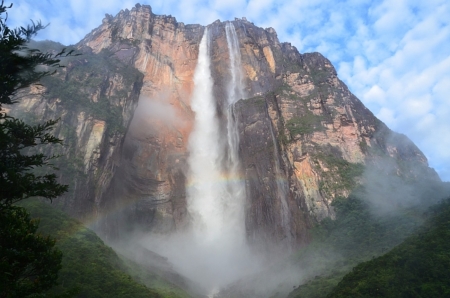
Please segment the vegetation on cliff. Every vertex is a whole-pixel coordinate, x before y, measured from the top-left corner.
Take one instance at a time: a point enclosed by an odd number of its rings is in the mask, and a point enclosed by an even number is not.
[[[305,248],[299,251],[295,259],[299,268],[308,268],[308,276],[315,276],[291,293],[289,297],[325,297],[333,287],[337,285],[341,278],[355,266],[361,262],[382,254],[401,242],[406,236],[411,234],[421,222],[416,210],[409,210],[400,215],[388,214],[380,217],[371,213],[369,205],[363,200],[361,188],[359,192],[355,192],[347,198],[338,198],[332,204],[336,212],[336,219],[325,218],[320,225],[313,229],[313,241]]]
[[[62,255],[61,251],[55,248],[55,240],[49,237],[44,237],[37,233],[38,221],[31,220],[30,216],[27,211],[23,208],[15,206],[0,210],[0,297],[42,297],[38,295],[54,286],[61,266],[61,259]]]
[[[334,197],[345,191],[351,192],[357,185],[357,179],[364,173],[364,165],[359,163],[351,163],[340,157],[335,156],[329,148],[323,149],[314,155],[314,164],[318,172],[320,172],[321,176],[319,184],[319,191],[328,197]],[[320,165],[321,162],[329,171],[323,171]]]
[[[377,297],[366,293],[375,289],[368,285],[373,283],[381,287],[387,286],[382,282],[388,282],[395,272],[399,279],[392,279],[391,285],[393,290],[404,282],[403,289],[412,288],[405,283],[419,281],[418,276],[424,272],[429,272],[431,276],[437,272],[431,265],[435,260],[434,254],[438,252],[431,249],[435,243],[438,250],[447,246],[438,244],[445,242],[450,231],[443,221],[449,220],[450,216],[449,200],[426,212],[430,202],[436,201],[442,193],[438,191],[432,195],[422,198],[424,203],[420,203],[411,207],[380,214],[376,213],[367,198],[369,194],[364,188],[359,188],[352,193],[348,199],[338,199],[332,204],[336,211],[336,220],[326,218],[313,231],[313,241],[297,255],[297,264],[302,268],[309,268],[309,276],[314,276],[292,292],[288,297],[326,297],[338,284],[344,276],[353,270],[349,277],[344,279],[339,285],[339,296],[331,297]],[[422,242],[422,247],[414,247],[418,241],[426,241],[430,246]],[[420,227],[427,218],[430,218],[424,227]],[[407,267],[415,264],[419,266],[415,269]],[[414,236],[402,243],[410,234]],[[433,227],[439,227],[439,231],[434,232]],[[378,257],[390,251],[394,247],[391,252],[382,257]],[[399,297],[394,295],[386,297]],[[442,210],[441,214],[436,210]],[[423,273],[425,277],[429,273]]]
[[[294,117],[289,120],[286,122],[286,126],[290,133],[293,137],[299,134],[301,135],[314,133],[312,132],[319,130],[320,130],[321,126],[321,117],[313,114],[311,113],[307,113],[303,116],[299,117]]]
[[[412,235],[401,244],[393,249],[387,254],[354,267],[350,273],[345,276],[327,297],[333,298],[346,297],[450,297],[450,198],[431,208],[427,215],[429,218],[416,234]]]
[[[97,55],[90,50],[85,49],[82,56],[78,57],[65,58],[64,63],[67,67],[53,76],[43,78],[42,83],[47,89],[45,97],[49,99],[53,99],[57,98],[61,100],[60,104],[66,109],[75,112],[85,111],[90,115],[96,119],[105,121],[108,125],[108,131],[111,134],[117,131],[124,131],[125,127],[123,122],[121,102],[130,96],[136,83],[140,81],[143,76],[139,72],[130,65],[123,63],[118,59],[112,53],[105,49]],[[112,81],[117,79],[117,83]]]
[[[83,54],[79,56],[64,57],[61,62],[66,67],[58,69],[54,75],[41,78],[42,87],[37,94],[30,94],[28,89],[22,95],[31,103],[25,108],[20,107],[11,111],[17,117],[21,117],[29,123],[36,123],[36,114],[45,119],[59,115],[61,118],[56,127],[56,132],[63,140],[63,146],[43,152],[61,156],[54,164],[59,168],[59,177],[60,181],[69,185],[69,190],[57,204],[67,208],[67,202],[80,197],[86,197],[94,193],[101,193],[101,189],[112,174],[110,167],[101,171],[93,171],[99,164],[108,162],[108,158],[98,159],[96,154],[103,156],[105,151],[112,155],[114,149],[120,147],[139,95],[140,85],[142,81],[142,74],[130,64],[125,63],[108,50],[104,50],[99,53],[93,53],[91,49],[84,47],[77,51]],[[42,51],[57,52],[62,49],[63,45],[49,41],[31,41],[29,45]],[[82,202],[78,201],[76,205],[79,209],[73,206],[71,212],[88,216],[92,208],[93,198]],[[99,138],[98,147],[87,150],[86,145],[91,139]],[[91,160],[87,160],[89,155],[91,153]],[[95,131],[94,126],[100,130]]]
[[[296,139],[298,135],[302,136],[306,135],[311,134],[316,131],[320,131],[325,130],[321,123],[325,118],[322,116],[313,114],[309,108],[310,101],[313,96],[305,96],[303,97],[296,94],[288,84],[284,84],[279,87],[273,92],[267,93],[276,97],[280,96],[285,97],[291,100],[299,102],[298,109],[299,107],[299,114],[294,115],[291,119],[287,120],[284,124],[289,132],[290,136],[290,140]]]
[[[51,295],[70,290],[76,290],[77,294],[73,297],[88,297],[92,298],[111,297],[158,297],[165,298],[190,297],[187,293],[162,279],[156,275],[146,271],[138,265],[129,260],[116,254],[113,249],[105,245],[97,235],[77,221],[71,218],[64,213],[48,205],[37,200],[28,200],[20,204],[30,212],[32,218],[40,218],[40,223],[38,232],[43,235],[50,235],[56,239],[56,246],[62,253],[62,268],[58,275],[57,286],[45,294]],[[156,289],[151,289],[143,285],[144,280],[135,280],[132,276],[137,279],[145,276],[145,282]]]

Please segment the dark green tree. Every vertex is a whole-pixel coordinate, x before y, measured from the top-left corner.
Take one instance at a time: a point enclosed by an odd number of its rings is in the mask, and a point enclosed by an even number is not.
[[[43,146],[51,144],[61,144],[62,140],[52,136],[51,131],[57,121],[51,120],[39,125],[31,126],[2,112],[2,105],[15,103],[18,91],[31,85],[38,83],[40,79],[53,73],[52,69],[60,66],[58,58],[72,54],[64,51],[56,54],[42,53],[38,50],[27,48],[27,42],[41,30],[46,27],[39,22],[28,26],[10,30],[6,24],[7,16],[7,8],[2,0],[0,7],[0,161],[0,210],[7,208],[12,204],[29,197],[38,196],[53,199],[67,191],[67,187],[58,183],[55,174],[36,175],[33,170],[40,167],[51,166],[50,161],[56,156],[47,156],[43,153],[29,154],[30,150],[38,146]]]
[[[61,140],[53,136],[50,132],[57,121],[52,120],[35,126],[28,125],[21,120],[6,116],[0,125],[0,211],[10,208],[11,205],[29,197],[42,197],[50,199],[56,198],[67,190],[67,186],[59,184],[55,173],[41,175],[37,175],[33,170],[39,167],[51,166],[50,161],[56,156],[48,156],[42,153],[30,154],[26,154],[34,147],[53,144],[60,144]]]
[[[72,54],[72,52],[68,53],[64,50],[56,54],[48,53],[43,53],[36,49],[32,49],[28,48],[27,43],[41,30],[45,28],[40,21],[24,27],[11,29],[6,25],[7,17],[7,9],[12,8],[12,3],[9,7],[4,5],[4,0],[2,0],[0,6],[0,64],[2,67],[0,74],[0,104],[10,104],[18,102],[14,98],[18,90],[39,82],[40,79],[53,73],[55,67],[61,67],[58,58]]]
[[[48,53],[43,53],[38,50],[28,48],[27,44],[36,33],[46,27],[39,22],[23,27],[11,29],[6,25],[7,17],[7,11],[12,5],[6,6],[2,0],[0,6],[0,297],[40,297],[47,290],[56,284],[57,273],[61,265],[61,252],[54,247],[55,241],[47,237],[43,237],[36,233],[38,226],[38,222],[32,221],[26,210],[13,204],[30,197],[41,197],[51,200],[67,191],[67,186],[59,184],[54,173],[45,173],[51,165],[51,160],[57,156],[48,156],[38,149],[43,146],[49,146],[61,144],[61,140],[52,135],[52,130],[57,121],[51,120],[38,125],[29,125],[20,120],[6,114],[2,106],[17,103],[17,95],[19,91],[34,84],[38,84],[40,79],[53,73],[55,68],[60,67],[59,58],[73,54],[62,51],[56,54]],[[37,169],[43,169],[43,174],[37,174]]]
[[[57,249],[54,248],[55,242],[53,239],[36,234],[39,222],[31,220],[27,211],[23,208],[15,206],[11,206],[8,210],[3,210],[0,215],[0,297],[39,297],[39,293],[49,289],[54,285],[57,278],[57,274],[61,266],[62,253]]]

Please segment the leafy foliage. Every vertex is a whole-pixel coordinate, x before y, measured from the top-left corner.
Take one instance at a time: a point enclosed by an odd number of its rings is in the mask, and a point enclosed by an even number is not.
[[[51,53],[44,53],[35,49],[29,49],[25,44],[39,31],[45,28],[40,22],[34,23],[25,27],[21,27],[14,29],[10,29],[6,24],[6,18],[2,17],[1,15],[6,13],[7,9],[12,7],[12,3],[9,7],[4,6],[4,1],[2,0],[0,7],[0,63],[2,70],[0,73],[0,104],[12,104],[18,102],[11,97],[20,89],[27,87],[37,82],[42,78],[47,76],[53,73],[52,68],[60,67],[59,61],[58,57],[70,56],[72,52],[67,53],[64,49],[55,55]],[[49,70],[35,71],[38,66]]]
[[[34,168],[48,166],[50,161],[54,156],[49,157],[42,154],[28,154],[26,150],[40,145],[61,144],[61,140],[51,135],[50,131],[57,122],[52,120],[36,126],[31,126],[18,119],[8,116],[4,113],[0,113],[0,157],[2,161],[0,169],[0,210],[4,209],[16,202],[32,196],[41,196],[51,199],[56,197],[67,191],[67,186],[59,185],[56,180],[56,176],[51,174],[38,176],[31,172]],[[37,67],[59,67],[59,57],[71,55],[71,52],[67,53],[63,50],[55,55],[48,53],[42,53],[38,50],[28,49],[25,45],[37,32],[45,27],[39,22],[26,28],[22,27],[12,30],[6,25],[6,19],[1,16],[12,6],[5,7],[2,0],[0,7],[0,62],[2,66],[0,73],[0,110],[3,104],[12,104],[17,102],[14,97],[20,89],[27,87],[53,72],[47,71],[37,71]]]
[[[169,282],[162,277],[155,273],[147,269],[143,266],[124,257],[119,255],[125,266],[124,270],[137,281],[157,291],[161,295],[165,298],[187,298],[192,297],[187,292]]]
[[[55,240],[48,237],[44,237],[36,234],[38,226],[38,221],[31,220],[29,215],[24,208],[16,207],[12,207],[0,212],[0,272],[0,286],[1,290],[0,297],[39,297],[35,295],[52,288],[51,287],[55,285],[58,272],[61,267],[61,261],[62,255],[60,251],[55,248]]]
[[[148,288],[137,282],[125,272],[129,272],[137,278],[142,272],[138,265],[124,258],[120,258],[110,247],[106,246],[96,234],[62,212],[37,200],[28,200],[21,205],[28,209],[33,217],[40,218],[39,231],[45,235],[50,235],[57,239],[57,247],[63,252],[62,265],[58,279],[58,285],[46,294],[52,294],[77,288],[79,293],[74,297],[128,297],[132,298],[137,297],[190,297],[185,292],[151,274],[145,275],[146,282],[154,286],[158,285],[157,290]]]
[[[306,115],[299,117],[294,117],[286,122],[286,126],[292,136],[294,136],[298,134],[302,135],[305,134],[310,134],[321,129],[322,129],[321,122],[321,117],[313,114],[311,113],[307,113]]]
[[[56,198],[67,190],[67,186],[58,184],[55,174],[45,174],[38,177],[32,170],[38,167],[46,166],[56,156],[47,156],[41,153],[29,155],[25,149],[29,149],[38,146],[53,144],[61,144],[61,140],[55,137],[49,132],[57,121],[49,121],[45,123],[34,126],[27,125],[22,120],[11,118],[13,119],[5,119],[0,125],[0,159],[3,161],[0,164],[0,202],[0,210],[4,210],[12,204],[24,199],[35,196],[39,196],[51,199]]]
[[[38,82],[42,78],[53,73],[52,69],[59,66],[59,57],[71,55],[63,50],[56,54],[48,53],[43,53],[36,49],[30,49],[25,45],[37,32],[45,27],[40,22],[15,29],[10,29],[6,24],[5,14],[8,8],[1,0],[0,9],[0,159],[0,284],[2,290],[0,297],[42,297],[42,292],[49,289],[56,283],[57,273],[60,268],[61,258],[61,252],[54,247],[55,243],[52,239],[36,234],[38,223],[31,221],[29,216],[25,209],[12,205],[29,197],[40,196],[50,200],[67,191],[67,186],[58,184],[55,174],[37,174],[33,171],[39,168],[51,166],[50,161],[56,156],[47,156],[41,153],[32,154],[32,150],[39,146],[62,144],[60,140],[53,136],[50,132],[57,121],[51,120],[35,126],[29,125],[18,119],[9,116],[3,112],[2,105],[16,103],[18,91]]]
[[[448,199],[432,209],[430,218],[418,233],[408,238],[401,244],[388,253],[380,257],[358,265],[348,274],[341,281],[328,297],[431,297],[450,297],[450,199]]]
[[[316,165],[319,169],[319,162],[323,163],[327,167],[328,171],[321,174],[320,191],[325,194],[331,196],[339,195],[340,192],[345,190],[350,191],[356,187],[357,183],[357,178],[363,174],[364,170],[364,165],[359,163],[351,163],[340,157],[337,157],[330,153],[318,152],[320,153],[314,155]]]
[[[289,297],[325,297],[336,286],[343,276],[349,272],[359,263],[384,254],[414,232],[422,222],[422,210],[408,209],[396,214],[375,215],[370,211],[368,203],[364,199],[364,189],[358,188],[347,198],[338,198],[332,204],[336,212],[336,219],[324,219],[319,226],[313,229],[313,240],[307,247],[299,251],[293,261],[297,262],[298,268],[308,268],[308,275],[313,278],[306,281],[290,294]]]

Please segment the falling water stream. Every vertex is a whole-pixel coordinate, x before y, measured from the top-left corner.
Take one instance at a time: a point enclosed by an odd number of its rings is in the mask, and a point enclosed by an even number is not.
[[[179,272],[200,284],[211,297],[220,288],[257,270],[257,263],[246,242],[244,210],[245,198],[245,185],[240,173],[240,163],[238,154],[239,138],[234,109],[236,101],[244,97],[239,45],[235,29],[232,23],[228,22],[225,27],[230,59],[230,80],[228,85],[226,117],[227,133],[227,143],[221,142],[221,133],[220,122],[217,116],[217,102],[213,95],[213,79],[211,75],[210,33],[207,27],[200,43],[198,60],[194,75],[194,88],[190,106],[196,115],[188,146],[189,154],[188,163],[189,169],[187,191],[187,202],[192,224],[191,230],[168,236],[159,241],[152,238],[149,248],[167,257]]]
[[[234,173],[238,171],[239,163],[238,153],[239,137],[237,126],[234,116],[235,116],[235,102],[245,97],[244,95],[243,78],[238,38],[233,24],[231,22],[227,22],[225,26],[227,43],[228,43],[228,48],[230,60],[230,70],[231,78],[228,87],[227,101],[228,105],[227,114],[227,129],[228,135],[229,165]]]

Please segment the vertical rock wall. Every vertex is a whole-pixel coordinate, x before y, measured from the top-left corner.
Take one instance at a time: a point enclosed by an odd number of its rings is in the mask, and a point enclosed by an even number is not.
[[[121,237],[136,229],[161,233],[169,233],[186,228],[190,220],[186,205],[187,147],[194,117],[190,107],[195,67],[204,26],[179,23],[172,16],[159,16],[152,13],[150,6],[136,5],[133,9],[121,11],[114,17],[107,15],[101,24],[76,45],[83,55],[70,60],[66,69],[54,79],[46,81],[42,90],[32,89],[14,113],[25,112],[39,119],[62,117],[57,134],[69,141],[61,152],[71,160],[65,174],[62,170],[62,181],[71,181],[73,191],[58,202],[62,208],[86,222],[97,218],[95,227],[109,237]],[[319,53],[301,54],[288,43],[279,43],[275,30],[258,28],[243,18],[233,21],[239,41],[246,97],[235,105],[240,137],[239,154],[243,164],[242,175],[246,182],[246,228],[248,239],[254,243],[291,241],[294,246],[308,241],[308,229],[323,218],[335,215],[331,203],[338,196],[347,196],[361,180],[364,165],[377,163],[377,159],[385,155],[404,164],[418,164],[434,179],[438,179],[434,171],[428,168],[426,158],[406,137],[393,133],[369,112],[338,78],[332,64]],[[214,81],[214,95],[217,101],[217,113],[222,128],[226,128],[224,116],[227,83],[230,77],[228,49],[224,22],[217,21],[208,26],[211,33],[211,70]],[[409,171],[410,167],[399,167],[396,173],[419,179],[423,173]],[[286,185],[284,200],[280,200],[280,181]],[[74,90],[64,86],[77,86]]]

